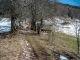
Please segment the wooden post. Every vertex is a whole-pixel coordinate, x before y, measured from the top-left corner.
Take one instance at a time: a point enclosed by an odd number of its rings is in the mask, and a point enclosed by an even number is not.
[[[51,25],[49,25],[48,32],[48,39],[51,43],[52,38],[51,34],[52,30],[51,29]]]

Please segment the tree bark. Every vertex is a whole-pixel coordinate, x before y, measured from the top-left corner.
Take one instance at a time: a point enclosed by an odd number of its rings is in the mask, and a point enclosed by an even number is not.
[[[37,31],[36,30],[36,28],[35,23],[37,22],[33,21],[31,23],[31,30]]]
[[[11,17],[11,32],[12,34],[15,30],[16,32],[16,29],[14,25],[15,21],[14,17]]]

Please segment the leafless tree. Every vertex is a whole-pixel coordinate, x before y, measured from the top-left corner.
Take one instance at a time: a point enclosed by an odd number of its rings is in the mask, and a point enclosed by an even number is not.
[[[16,6],[15,0],[11,1],[13,0],[3,0],[2,4],[3,2],[3,11],[7,18],[8,17],[12,18],[11,19],[11,31],[12,33],[15,29],[15,25],[14,27],[15,20],[17,16],[17,15],[16,11],[15,13],[16,9],[15,5]],[[7,14],[8,15],[6,15],[6,14]]]
[[[23,11],[23,5],[24,7],[23,2],[16,0],[4,0],[2,1],[3,5],[2,9],[4,13],[6,16],[7,17],[11,18],[11,32],[14,32],[16,29],[15,22],[17,19],[18,18],[21,20],[23,13],[24,9]],[[23,15],[23,17],[24,17],[24,16]]]
[[[35,25],[36,21],[45,19],[46,18],[50,18],[50,16],[54,16],[52,14],[52,10],[51,12],[52,8],[51,6],[55,7],[56,9],[56,4],[53,6],[49,0],[32,0],[32,3],[31,1],[29,8],[30,6],[31,19],[31,29],[34,30],[35,30]],[[56,2],[57,0],[54,1]]]
[[[15,25],[14,27],[15,19],[16,21],[18,17],[20,21],[21,20],[28,18],[26,17],[30,17],[31,19],[31,29],[34,30],[36,29],[35,26],[36,21],[41,20],[41,23],[44,18],[47,18],[53,15],[51,14],[52,12],[53,11],[49,8],[53,8],[50,6],[53,6],[49,0],[23,0],[25,1],[21,0],[3,0],[3,10],[5,14],[9,14],[9,15],[11,18],[11,31],[13,32],[15,29]],[[58,0],[56,0],[56,1],[57,1]],[[55,7],[56,7],[56,6],[55,5]]]

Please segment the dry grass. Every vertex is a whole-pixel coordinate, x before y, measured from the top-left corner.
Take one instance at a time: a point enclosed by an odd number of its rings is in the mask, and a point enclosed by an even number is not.
[[[39,39],[37,38],[40,36],[37,36],[27,35],[27,38],[31,45],[35,53],[39,60],[55,60],[50,52],[51,51],[48,51],[44,44],[40,43]]]
[[[58,32],[56,33],[55,42],[56,42],[60,45],[68,49],[69,51],[70,49],[72,53],[73,52],[77,53],[78,50],[77,39],[76,37],[68,35],[63,33]]]
[[[19,35],[15,35],[14,37],[10,38],[6,38],[4,39],[0,38],[0,60],[17,60],[21,49],[20,45],[21,41],[21,37],[20,39]]]
[[[27,39],[28,39],[28,41],[31,43],[31,45],[34,50],[35,51],[38,57],[38,58],[42,58],[42,60],[44,60],[45,58],[44,59],[42,53],[45,55],[44,52],[47,53],[45,51],[48,51],[49,52],[49,54],[52,54],[53,51],[61,54],[64,54],[65,55],[67,54],[69,57],[72,57],[77,59],[79,56],[77,55],[77,51],[79,51],[77,50],[78,47],[77,47],[77,41],[75,37],[69,35],[67,35],[63,33],[58,32],[58,33],[55,33],[55,40],[53,39],[53,40],[50,39],[49,41],[48,38],[47,34],[46,35],[34,36],[33,35],[27,35]],[[54,57],[54,56],[50,56],[50,57]],[[43,49],[41,50],[41,49]],[[51,38],[51,37],[50,37]],[[55,57],[56,58],[56,57]],[[40,59],[41,60],[41,59]],[[50,59],[49,60],[50,60]],[[55,59],[54,60],[55,60]]]
[[[73,36],[68,35],[60,32],[56,32],[55,35],[55,39],[47,41],[48,40],[44,40],[44,38],[42,38],[42,41],[44,41],[43,44],[45,44],[45,46],[46,46],[50,49],[61,54],[65,54],[69,55],[69,56],[77,59],[79,57],[78,54],[78,50],[77,39]]]
[[[56,52],[63,54],[64,54],[64,53],[76,58],[77,54],[77,41],[75,37],[68,35],[67,35],[63,33],[55,33],[55,41],[54,39],[52,40],[48,40],[48,36],[46,34],[44,35],[39,35],[41,36],[37,35],[32,34],[34,35],[27,35],[27,39],[31,46],[34,51],[34,52],[38,58],[38,60],[57,60],[55,58],[57,57],[54,58],[52,51],[53,53],[53,51]],[[21,38],[21,36],[17,35],[16,35],[11,38],[6,38],[4,39],[0,38],[0,60],[18,60],[20,51],[21,51],[21,43],[23,42]],[[76,56],[73,54],[74,52],[76,55]]]

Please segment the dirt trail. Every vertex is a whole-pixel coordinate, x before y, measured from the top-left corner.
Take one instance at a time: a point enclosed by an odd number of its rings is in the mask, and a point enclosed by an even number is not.
[[[18,60],[38,60],[34,53],[33,52],[32,48],[31,48],[29,43],[27,41],[25,35],[25,33],[21,34],[23,37],[22,36],[23,42],[21,44],[21,49],[22,47],[19,58]],[[23,32],[23,31],[22,30],[22,32]]]
[[[23,33],[22,35],[19,31],[16,35],[10,38],[6,38],[4,39],[0,38],[0,60],[37,60],[37,58],[34,53],[31,47],[30,48],[30,44],[29,44],[26,39],[26,35]],[[23,32],[23,31],[22,30],[22,32]]]

